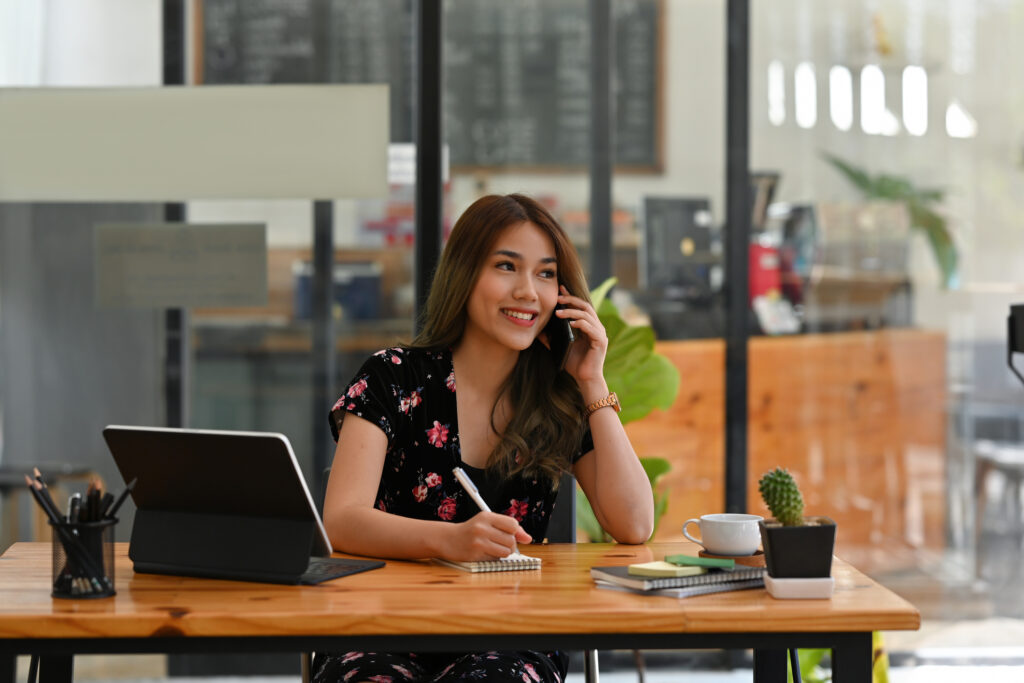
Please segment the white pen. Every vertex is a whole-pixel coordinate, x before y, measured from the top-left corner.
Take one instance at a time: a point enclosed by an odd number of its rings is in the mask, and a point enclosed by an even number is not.
[[[459,467],[454,467],[452,471],[458,481],[467,493],[482,511],[491,512],[491,510],[480,494],[476,486],[466,473]],[[518,549],[514,540],[513,552],[518,554]]]
[[[459,467],[455,467],[452,471],[458,481],[472,499],[482,511],[492,512],[489,507],[480,494],[476,486],[464,471]]]

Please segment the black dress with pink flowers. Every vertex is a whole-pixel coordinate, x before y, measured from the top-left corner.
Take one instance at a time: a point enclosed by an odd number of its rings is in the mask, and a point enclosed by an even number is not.
[[[346,414],[351,413],[378,425],[388,438],[384,469],[374,505],[387,512],[417,519],[462,522],[480,512],[452,474],[453,467],[461,466],[472,478],[492,510],[513,516],[534,539],[544,539],[556,496],[551,482],[543,478],[517,476],[504,481],[463,463],[460,454],[455,375],[450,350],[391,348],[374,353],[364,364],[330,412],[330,428],[335,439]],[[383,683],[413,681],[451,681],[467,679],[512,680],[531,683],[564,681],[568,660],[563,652],[522,652],[429,653],[370,653],[318,654],[313,669],[315,683],[336,683],[353,680],[374,680]],[[594,447],[588,430],[584,434],[581,447],[571,458],[572,463]]]
[[[452,467],[461,466],[475,482],[492,510],[513,516],[534,539],[544,539],[556,495],[549,480],[532,477],[516,477],[503,481],[462,463],[460,452],[455,377],[450,350],[432,351],[417,349],[392,348],[377,352],[367,360],[331,411],[330,425],[335,441],[345,414],[351,413],[378,425],[387,437],[387,449],[383,473],[374,504],[381,510],[416,519],[460,522],[472,518],[479,510],[453,476]],[[594,447],[587,431],[580,450],[571,457],[572,463]]]

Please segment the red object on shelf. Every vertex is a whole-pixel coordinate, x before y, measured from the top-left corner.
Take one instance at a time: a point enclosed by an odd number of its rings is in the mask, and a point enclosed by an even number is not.
[[[749,248],[749,299],[752,303],[754,298],[771,294],[779,295],[781,291],[780,262],[778,247],[756,243],[752,243]]]

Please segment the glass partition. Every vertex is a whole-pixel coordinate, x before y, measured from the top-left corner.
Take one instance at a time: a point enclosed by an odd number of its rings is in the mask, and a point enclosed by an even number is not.
[[[654,166],[646,168],[617,165],[613,183],[615,275],[621,284],[612,296],[624,318],[635,324],[649,324],[655,333],[657,351],[667,357],[681,377],[677,397],[669,410],[656,410],[626,427],[638,456],[664,459],[669,468],[657,488],[667,499],[667,507],[655,533],[658,540],[683,540],[682,525],[689,518],[725,510],[725,359],[726,307],[724,287],[728,281],[724,253],[726,229],[726,74],[725,13],[721,2],[665,2],[654,5],[660,20],[651,26],[635,23],[616,33],[616,50],[631,50],[631,40],[651,41],[659,46],[649,78],[654,78],[656,113],[650,134],[657,142]],[[640,112],[635,101],[631,107],[618,104],[617,117],[634,117]],[[632,64],[639,58],[631,51],[622,56]],[[641,75],[632,72],[620,87]]]
[[[777,0],[751,3],[751,166],[778,177],[765,221],[751,246],[753,308],[762,322],[762,308],[782,311],[799,326],[797,336],[768,330],[750,346],[750,501],[757,501],[757,475],[776,464],[790,467],[803,487],[808,511],[833,517],[838,522],[837,553],[914,601],[927,619],[1024,615],[1017,540],[1024,529],[1018,506],[1023,387],[1006,368],[1008,307],[1024,298],[1017,267],[1023,239],[1014,217],[1021,212],[1020,106],[1008,83],[1020,76],[1022,62],[1003,52],[1022,17],[1020,3],[883,3],[858,0],[825,3]]]
[[[100,306],[94,294],[96,271],[93,233],[97,223],[156,222],[164,218],[161,204],[130,202],[52,202],[0,201],[0,466],[5,478],[0,515],[0,553],[19,540],[48,540],[49,526],[21,484],[11,484],[35,466],[42,470],[57,501],[64,501],[71,492],[84,493],[89,480],[100,476],[105,490],[119,491],[123,484],[100,433],[106,424],[161,424],[166,413],[163,389],[164,320],[161,311]],[[0,0],[0,89],[63,87],[149,87],[161,85],[160,1],[101,0],[41,2],[16,0]],[[155,678],[166,674],[166,656],[141,655],[118,658],[103,656],[75,658],[76,677],[110,679],[115,658],[132,675]],[[119,514],[117,541],[127,540],[133,517],[133,505],[125,504]],[[18,677],[28,676],[28,657],[19,657]],[[51,142],[38,150],[43,159],[55,152]]]
[[[390,134],[388,191],[379,198],[330,201],[327,222],[333,243],[329,317],[333,333],[334,358],[329,361],[313,357],[317,312],[314,307],[314,201],[189,202],[190,221],[252,221],[267,224],[268,302],[261,308],[195,310],[192,319],[195,362],[192,391],[192,422],[197,426],[281,431],[289,436],[310,482],[321,484],[321,473],[312,471],[316,462],[331,462],[333,443],[322,444],[333,396],[317,406],[313,380],[319,367],[333,366],[332,391],[340,391],[369,353],[412,336],[415,161],[413,144],[413,5],[403,0],[383,2],[353,0],[295,3],[238,3],[231,0],[206,0],[196,4],[192,78],[198,84],[388,83],[389,87]]]
[[[0,465],[7,477],[18,476],[37,465],[64,498],[72,491],[84,491],[88,478],[99,477],[115,491],[122,483],[100,433],[106,424],[160,424],[165,413],[162,379],[164,325],[161,312],[100,304],[93,292],[97,276],[93,231],[98,223],[160,221],[163,207],[152,203],[97,201],[60,202],[0,201],[0,392]],[[160,2],[123,3],[110,1],[37,3],[8,1],[0,3],[0,88],[40,91],[44,88],[141,87],[160,85]],[[19,539],[48,538],[48,526],[23,488],[4,483],[0,551]],[[28,129],[24,137],[48,140],[35,151],[38,159],[60,158],[56,136]],[[124,507],[123,522],[130,529],[131,506]]]

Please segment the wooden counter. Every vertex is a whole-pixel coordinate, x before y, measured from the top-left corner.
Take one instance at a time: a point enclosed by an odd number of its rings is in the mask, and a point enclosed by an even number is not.
[[[837,552],[869,571],[909,561],[911,551],[922,548],[941,549],[944,543],[945,444],[946,424],[945,338],[942,333],[908,329],[751,339],[749,349],[748,511],[767,515],[756,488],[760,474],[778,465],[793,471],[803,492],[808,513],[829,515],[838,522]],[[712,340],[659,342],[657,348],[678,367],[682,380],[678,398],[670,411],[654,413],[626,427],[638,455],[665,457],[673,466],[664,483],[671,490],[669,507],[655,537],[666,540],[680,538],[685,519],[724,510],[724,341]]]

